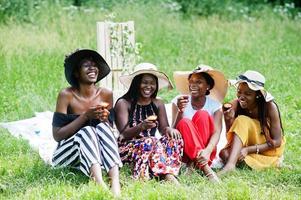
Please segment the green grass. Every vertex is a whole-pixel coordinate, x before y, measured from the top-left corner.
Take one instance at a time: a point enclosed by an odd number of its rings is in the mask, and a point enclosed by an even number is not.
[[[301,107],[300,86],[301,64],[301,21],[283,18],[275,15],[269,10],[258,14],[259,17],[252,21],[244,19],[229,20],[214,16],[206,18],[194,17],[184,20],[179,13],[173,13],[157,5],[150,4],[144,5],[129,4],[114,7],[115,21],[135,20],[136,41],[142,44],[141,54],[143,61],[155,63],[172,78],[172,72],[176,70],[190,70],[200,63],[208,64],[224,72],[227,77],[231,78],[248,69],[258,70],[266,76],[268,89],[274,96],[280,108],[287,141],[284,163],[292,168],[272,169],[261,171],[253,171],[246,169],[241,169],[223,178],[221,184],[215,185],[210,183],[197,173],[190,176],[179,175],[181,186],[176,188],[172,185],[153,180],[148,182],[138,182],[131,180],[128,167],[121,168],[121,176],[123,199],[288,199],[301,199],[301,161],[300,157],[301,135],[300,129]],[[96,22],[104,20],[109,11],[97,9],[93,12],[79,11],[68,12],[56,7],[49,7],[45,14],[39,14],[31,24],[12,22],[0,25],[0,122],[24,119],[33,116],[36,111],[54,110],[58,91],[68,85],[64,78],[63,67],[64,55],[79,47],[96,48]],[[0,199],[112,199],[110,192],[101,189],[78,172],[66,169],[53,169],[42,162],[37,152],[31,149],[27,142],[13,137],[4,129],[0,127]],[[177,94],[177,90],[170,92],[163,91],[159,94],[167,103]],[[226,100],[233,99],[235,92],[231,87]]]

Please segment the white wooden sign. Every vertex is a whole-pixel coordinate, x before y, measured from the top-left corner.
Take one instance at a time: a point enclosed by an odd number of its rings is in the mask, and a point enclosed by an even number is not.
[[[131,73],[135,64],[135,41],[134,22],[132,21],[116,23],[114,22],[107,21],[103,22],[97,22],[97,50],[103,57],[111,68],[111,73],[99,83],[103,86],[109,88],[113,91],[114,97],[114,101],[116,101],[118,97],[122,95],[126,92],[126,88],[119,82],[119,76]]]

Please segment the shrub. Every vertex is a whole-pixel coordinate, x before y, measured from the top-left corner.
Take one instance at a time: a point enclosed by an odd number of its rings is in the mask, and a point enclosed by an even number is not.
[[[299,12],[301,4],[300,1],[294,0],[283,0],[279,1],[275,0],[227,0],[223,1],[215,0],[173,0],[180,5],[180,9],[184,14],[189,16],[192,15],[199,15],[204,16],[217,15],[229,18],[241,18],[239,17],[249,18],[249,16],[252,12],[259,11],[268,6],[274,6],[277,10],[281,10],[277,13],[280,13],[283,17],[283,14],[289,17],[294,18],[300,15],[300,12]]]
[[[31,15],[34,10],[38,9],[42,1],[43,0],[29,0],[25,1],[21,0],[1,0],[0,7],[0,20],[5,21],[10,18],[17,18],[23,21],[28,21]]]

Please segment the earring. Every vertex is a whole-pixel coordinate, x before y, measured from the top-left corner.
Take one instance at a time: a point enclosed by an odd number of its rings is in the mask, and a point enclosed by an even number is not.
[[[261,96],[256,96],[256,100],[257,99]]]

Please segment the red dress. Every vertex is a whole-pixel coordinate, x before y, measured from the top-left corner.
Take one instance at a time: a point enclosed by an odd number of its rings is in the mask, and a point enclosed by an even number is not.
[[[187,118],[182,118],[178,123],[176,127],[181,133],[182,137],[184,141],[184,156],[183,160],[184,162],[195,161],[196,158],[199,151],[205,149],[209,142],[212,135],[213,135],[214,131],[214,122],[213,118],[209,115],[207,111],[202,110],[198,110],[194,115],[191,120]],[[211,165],[213,159],[215,158],[216,154],[216,147],[215,147],[210,156],[210,160],[207,164]]]

